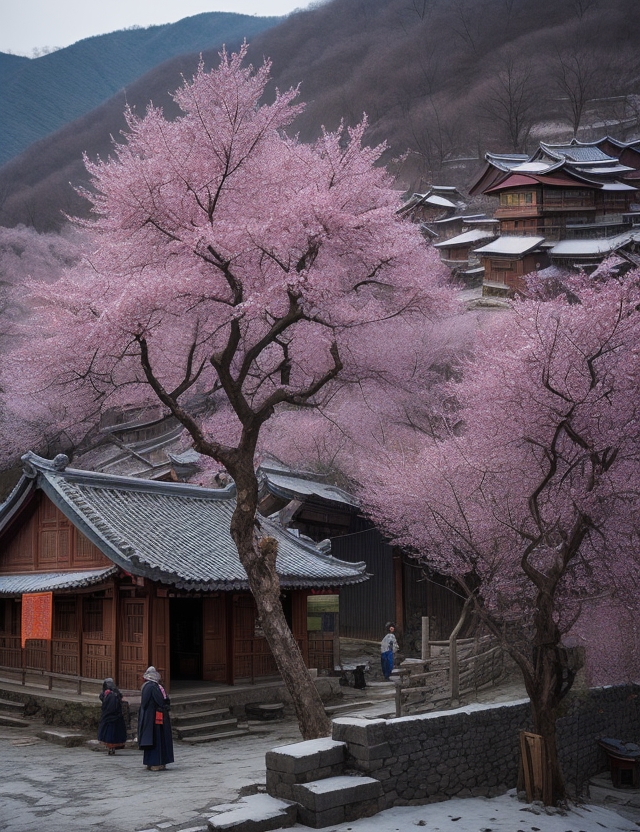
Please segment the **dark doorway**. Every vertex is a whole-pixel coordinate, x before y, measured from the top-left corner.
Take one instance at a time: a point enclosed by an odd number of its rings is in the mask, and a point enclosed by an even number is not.
[[[202,680],[202,640],[203,628],[202,599],[170,599],[170,644],[171,678],[179,680]]]

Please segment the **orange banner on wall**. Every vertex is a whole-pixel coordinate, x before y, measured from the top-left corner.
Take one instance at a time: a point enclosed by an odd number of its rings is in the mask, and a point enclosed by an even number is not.
[[[52,636],[53,592],[22,594],[21,637],[22,646],[24,649],[27,639],[51,640]]]

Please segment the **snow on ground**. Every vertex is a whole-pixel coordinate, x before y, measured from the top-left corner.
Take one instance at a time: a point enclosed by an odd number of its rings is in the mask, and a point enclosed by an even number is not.
[[[423,827],[429,832],[596,832],[621,830],[638,832],[638,825],[600,806],[586,805],[575,807],[568,811],[546,809],[540,804],[526,804],[519,801],[514,790],[497,798],[474,798],[454,799],[424,806],[396,808],[382,812],[376,816],[328,828],[326,832],[409,832],[415,828]],[[309,828],[296,824],[295,829],[303,830]]]

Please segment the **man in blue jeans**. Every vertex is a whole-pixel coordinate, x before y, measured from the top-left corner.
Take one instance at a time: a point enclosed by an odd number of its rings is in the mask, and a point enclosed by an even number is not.
[[[394,665],[394,654],[399,648],[397,640],[394,634],[395,630],[395,626],[389,622],[386,626],[387,632],[381,642],[381,660],[382,672],[385,680],[389,681]]]

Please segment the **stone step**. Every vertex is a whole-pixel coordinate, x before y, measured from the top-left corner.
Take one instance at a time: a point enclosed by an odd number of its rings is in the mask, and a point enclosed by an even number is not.
[[[245,714],[247,718],[267,721],[280,719],[284,717],[284,703],[280,702],[272,703],[247,703],[245,706]]]
[[[172,708],[171,719],[173,727],[181,727],[199,723],[210,722],[231,718],[229,707],[216,709],[190,711],[183,711],[178,713],[174,713]]]
[[[81,745],[86,741],[87,737],[79,733],[60,730],[55,730],[51,729],[38,732],[37,736],[42,739],[66,747],[71,747]]]
[[[271,796],[287,800],[294,800],[292,789],[294,784],[304,783],[324,777],[332,777],[343,773],[344,767],[346,744],[329,738],[322,738],[274,748],[266,753],[266,779],[267,791]]]
[[[343,775],[301,784],[293,784],[292,791],[294,800],[299,804],[298,817],[300,822],[313,828],[321,828],[326,826],[348,822],[375,815],[385,807],[381,782],[373,778],[362,776],[347,776]]]
[[[0,698],[0,711],[3,713],[22,714],[24,710],[24,703]]]
[[[225,810],[207,820],[209,828],[213,832],[264,832],[292,827],[296,822],[298,806],[294,803],[281,800],[262,794],[258,794],[246,797],[237,804],[224,806]]]
[[[203,734],[211,734],[220,731],[224,731],[231,728],[237,728],[237,719],[233,718],[227,719],[218,719],[175,727],[175,731],[179,739],[184,740],[193,736]]]
[[[217,740],[226,739],[248,735],[251,732],[246,728],[242,729],[238,728],[237,730],[216,732],[208,734],[201,734],[185,737],[181,740],[186,743],[193,744],[208,742]]]
[[[348,712],[355,712],[360,709],[369,707],[375,704],[373,701],[367,700],[355,700],[350,702],[333,705],[325,706],[325,713],[329,716],[334,716],[338,714],[342,714]]]
[[[213,709],[218,697],[199,694],[178,694],[171,697],[171,710],[172,716],[176,714],[182,713],[193,710],[204,710]]]
[[[30,726],[29,722],[16,716],[7,714],[0,712],[0,726],[9,727],[22,728],[26,728]]]

